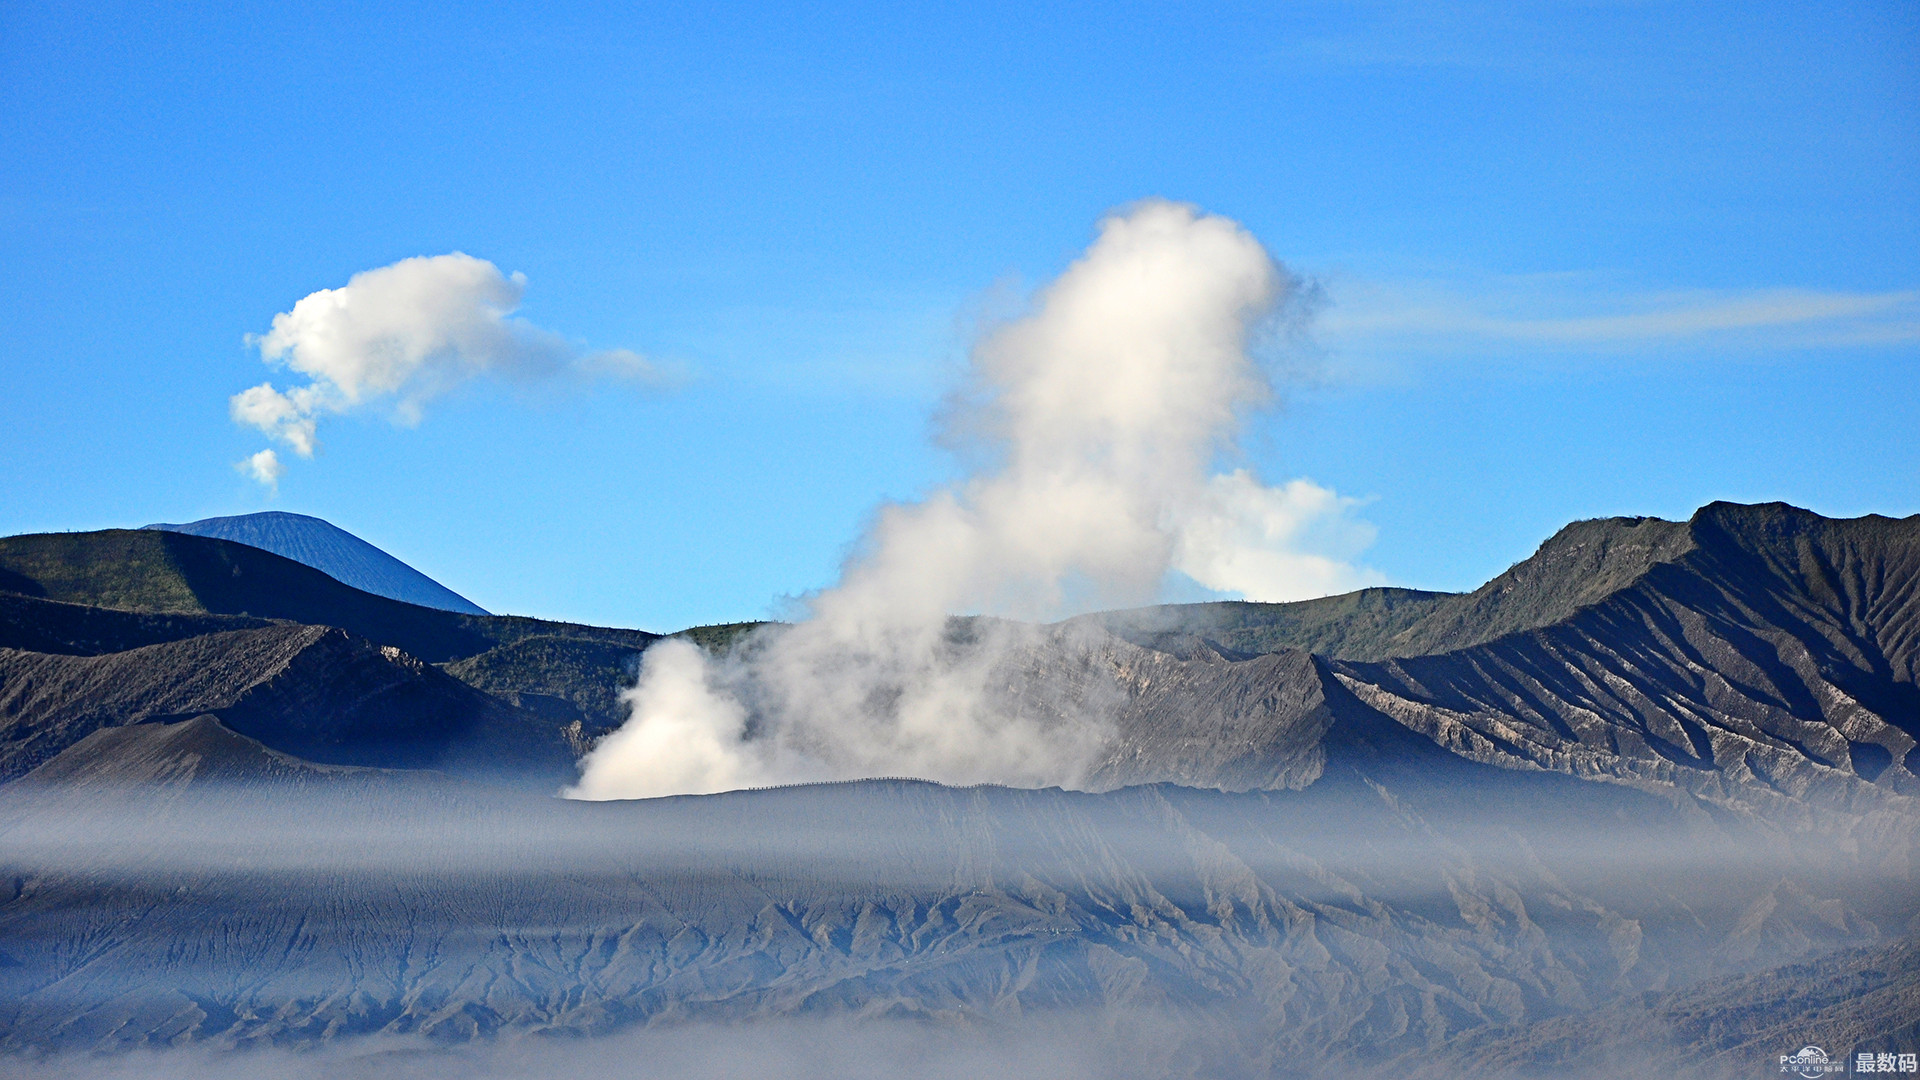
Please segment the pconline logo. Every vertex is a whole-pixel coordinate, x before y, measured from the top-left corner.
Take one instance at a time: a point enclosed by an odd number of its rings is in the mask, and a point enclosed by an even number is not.
[[[1795,1075],[1811,1080],[1817,1080],[1830,1074],[1839,1074],[1845,1071],[1844,1063],[1832,1061],[1824,1050],[1816,1046],[1808,1045],[1791,1055],[1780,1056],[1781,1072]]]

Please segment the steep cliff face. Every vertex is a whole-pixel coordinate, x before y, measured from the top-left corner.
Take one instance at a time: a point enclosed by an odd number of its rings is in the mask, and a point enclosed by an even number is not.
[[[1329,669],[1361,701],[1476,760],[1532,765],[1575,773],[1656,779],[1736,800],[1771,794],[1844,800],[1864,781],[1896,793],[1918,794],[1911,757],[1920,728],[1920,696],[1915,687],[1915,627],[1920,618],[1920,520],[1831,522],[1790,508],[1715,506],[1704,509],[1687,527],[1690,543],[1678,557],[1649,566],[1636,580],[1559,622],[1448,653],[1371,663],[1334,662]]]
[[[1098,775],[1108,784],[1162,779],[1231,789],[1296,786],[1323,770],[1328,733],[1406,729],[1474,762],[1664,784],[1739,806],[1814,799],[1832,805],[1920,792],[1913,770],[1920,719],[1916,641],[1920,641],[1920,519],[1833,521],[1787,507],[1714,504],[1686,523],[1637,520],[1583,523],[1560,533],[1534,557],[1473,594],[1445,601],[1395,640],[1467,642],[1443,652],[1367,662],[1285,652],[1253,658],[1191,650],[1196,635],[1161,635],[1156,658],[1116,650],[1111,663],[1128,692],[1116,748]]]
[[[1112,661],[1127,701],[1116,718],[1116,736],[1092,778],[1096,786],[1164,782],[1237,791],[1304,788],[1320,778],[1325,768],[1325,740],[1335,718],[1326,701],[1315,658],[1295,649],[1235,662],[1221,657],[1183,660],[1161,652],[1115,643]]]

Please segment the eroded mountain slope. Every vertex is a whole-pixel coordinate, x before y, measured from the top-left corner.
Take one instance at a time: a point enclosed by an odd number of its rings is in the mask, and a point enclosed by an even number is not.
[[[95,656],[72,656],[0,648],[0,776],[16,778],[102,727],[179,720],[212,713],[234,730],[299,757],[337,764],[451,768],[559,782],[570,764],[572,754],[554,726],[461,683],[390,646],[380,646],[336,628],[276,624],[221,632]]]
[[[1302,786],[1321,774],[1333,743],[1359,737],[1418,759],[1410,734],[1476,762],[1680,787],[1732,807],[1814,802],[1859,810],[1920,793],[1913,771],[1920,716],[1915,670],[1920,598],[1920,519],[1834,521],[1787,507],[1714,504],[1685,524],[1641,519],[1576,524],[1544,545],[1540,554],[1473,595],[1443,600],[1408,632],[1471,641],[1509,624],[1527,627],[1447,652],[1367,662],[1286,651],[1247,657],[1193,632],[1089,639],[1082,621],[1063,625],[1048,650],[1089,650],[1118,692],[1115,738],[1092,779],[1096,786],[1165,781],[1231,789]],[[1025,665],[1037,682],[1070,665],[1049,660]]]
[[[158,530],[96,532],[0,537],[0,647],[47,653],[89,656],[166,643],[214,632],[267,626],[272,621],[336,627],[433,663],[507,704],[539,714],[556,733],[564,733],[575,755],[623,719],[616,695],[631,681],[635,659],[658,635],[642,631],[577,625],[511,616],[469,615],[405,603],[353,589],[311,567],[243,544]]]
[[[1655,564],[1630,585],[1556,624],[1449,653],[1372,663],[1334,662],[1334,675],[1364,703],[1478,761],[1522,763],[1576,773],[1657,779],[1732,798],[1768,791],[1845,800],[1856,778],[1895,792],[1918,794],[1911,755],[1920,731],[1920,695],[1915,689],[1916,623],[1920,621],[1920,519],[1834,521],[1788,508],[1714,505],[1687,524],[1691,546],[1671,562]]]
[[[17,784],[82,800],[123,794],[128,790],[221,784],[295,786],[376,777],[394,782],[412,782],[419,773],[324,765],[283,753],[231,730],[211,713],[172,723],[141,723],[99,728],[18,779]]]

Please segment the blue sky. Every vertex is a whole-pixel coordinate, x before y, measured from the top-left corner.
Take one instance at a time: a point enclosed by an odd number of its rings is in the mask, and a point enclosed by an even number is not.
[[[0,532],[96,528],[278,508],[321,515],[379,544],[490,609],[661,629],[769,614],[788,596],[824,586],[880,499],[913,497],[956,469],[927,437],[977,315],[1050,280],[1085,247],[1101,214],[1149,195],[1188,201],[1241,222],[1323,294],[1319,317],[1282,407],[1247,433],[1245,462],[1272,483],[1304,476],[1363,503],[1379,537],[1362,560],[1398,585],[1468,589],[1523,556],[1566,520],[1613,514],[1683,516],[1710,499],[1784,499],[1835,515],[1920,513],[1920,10],[1909,3],[1711,3],[827,6],[814,8],[376,5],[77,5],[0,3],[0,265],[7,282],[0,382]],[[593,350],[630,349],[687,373],[678,387],[471,382],[428,404],[413,427],[375,409],[328,419],[316,458],[292,461],[272,494],[233,467],[267,443],[228,417],[228,397],[277,373],[246,342],[303,297],[399,259],[457,250],[526,276],[522,317]]]

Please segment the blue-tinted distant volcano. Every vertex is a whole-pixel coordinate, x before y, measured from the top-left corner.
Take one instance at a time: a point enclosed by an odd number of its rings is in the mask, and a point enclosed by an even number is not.
[[[319,518],[291,513],[273,511],[239,516],[210,518],[183,524],[155,523],[148,528],[222,539],[259,548],[313,567],[356,589],[404,602],[467,614],[486,615],[487,611],[382,550]]]

